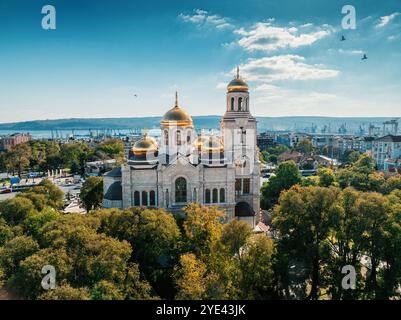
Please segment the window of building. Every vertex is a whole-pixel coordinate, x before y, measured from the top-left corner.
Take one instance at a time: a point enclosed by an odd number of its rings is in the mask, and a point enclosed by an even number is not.
[[[140,195],[139,191],[135,191],[134,194],[134,206],[140,206]]]
[[[231,111],[234,111],[234,97],[232,97],[231,100]]]
[[[243,178],[243,194],[249,194],[250,192],[250,180],[249,178],[245,178],[244,180]]]
[[[205,203],[210,204],[211,202],[211,198],[210,189],[206,189],[205,192]]]
[[[148,193],[146,191],[142,191],[142,206],[148,206]]]
[[[243,100],[242,97],[239,97],[238,102],[238,110],[241,111],[242,111],[242,104]]]
[[[191,141],[191,132],[188,132],[187,135],[187,143],[189,144]]]
[[[154,206],[156,205],[156,201],[155,192],[153,189],[151,192],[150,190],[150,206]]]
[[[169,138],[168,131],[166,130],[164,131],[165,145],[168,145],[169,143]]]
[[[213,203],[218,203],[218,189],[214,188],[216,189],[213,189],[213,198],[212,196]]]
[[[235,190],[236,194],[240,194],[242,189],[241,183],[241,179],[236,179],[235,184]]]
[[[176,136],[176,145],[181,145],[181,140],[182,142],[181,137],[181,132],[178,130],[177,129]]]
[[[220,203],[225,203],[225,190],[226,189],[222,188],[220,190]]]
[[[175,184],[175,202],[178,203],[186,203],[187,201],[187,182],[185,178],[181,177],[180,177],[176,179]]]

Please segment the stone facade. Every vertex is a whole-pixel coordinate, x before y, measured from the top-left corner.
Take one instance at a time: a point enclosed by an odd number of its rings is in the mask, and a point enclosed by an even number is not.
[[[177,96],[175,106],[165,114],[161,123],[161,140],[157,142],[146,134],[143,138],[136,142],[128,159],[121,167],[105,174],[104,193],[105,197],[103,205],[107,208],[114,207],[128,208],[134,206],[156,207],[178,212],[188,204],[194,202],[204,205],[214,205],[225,211],[227,220],[236,219],[247,221],[255,228],[260,207],[260,166],[256,142],[256,121],[249,111],[249,97],[248,86],[238,75],[228,86],[226,112],[221,121],[220,136],[212,135],[196,135],[191,118],[178,104]],[[119,184],[122,192],[116,192]]]

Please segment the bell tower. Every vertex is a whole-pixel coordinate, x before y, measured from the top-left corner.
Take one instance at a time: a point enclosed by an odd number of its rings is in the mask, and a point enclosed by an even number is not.
[[[249,88],[247,84],[240,76],[239,67],[237,67],[236,74],[233,80],[227,85],[226,102],[226,112],[220,123],[222,136],[225,148],[227,152],[226,156],[233,162],[246,156],[249,158],[257,158],[256,145],[256,134],[257,126],[256,119],[251,115],[249,105]]]
[[[226,111],[220,123],[221,132],[224,145],[225,157],[229,163],[235,167],[235,196],[237,204],[243,202],[247,202],[257,215],[259,213],[260,189],[260,165],[259,156],[257,148],[257,122],[250,112],[249,97],[249,86],[240,76],[239,68],[237,66],[235,78],[227,85],[226,102]]]
[[[235,78],[230,82],[227,88],[226,103],[227,109],[226,107],[226,112],[234,112],[249,113],[249,97],[248,86],[245,81],[240,78],[239,72],[239,68],[238,66]]]

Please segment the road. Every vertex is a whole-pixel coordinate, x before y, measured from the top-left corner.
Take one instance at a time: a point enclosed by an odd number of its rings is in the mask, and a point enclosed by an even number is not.
[[[80,189],[76,189],[78,186],[79,188],[82,186],[79,184],[73,184],[71,185],[56,185],[65,193],[63,194],[67,194],[68,192],[73,196],[75,196],[80,193]],[[19,193],[14,192],[12,193],[4,194],[0,194],[0,201],[6,200],[9,199],[13,198]]]

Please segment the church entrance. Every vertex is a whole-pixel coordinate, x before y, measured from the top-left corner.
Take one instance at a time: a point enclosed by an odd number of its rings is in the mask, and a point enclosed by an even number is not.
[[[175,203],[186,203],[187,201],[187,182],[185,178],[181,177],[180,177],[176,179],[175,184]]]

